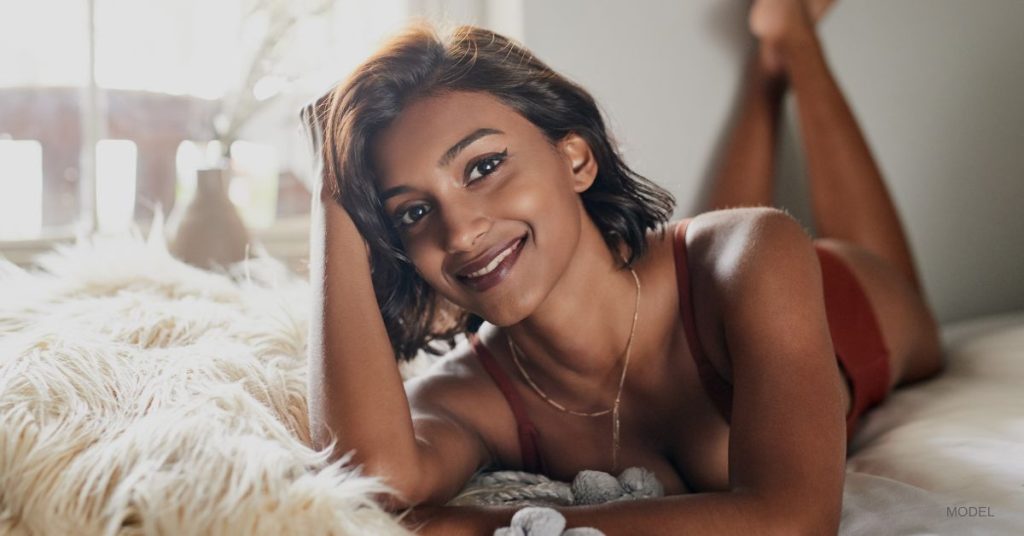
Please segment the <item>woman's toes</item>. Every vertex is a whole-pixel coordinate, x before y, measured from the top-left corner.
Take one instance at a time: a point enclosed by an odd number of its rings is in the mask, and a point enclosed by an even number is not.
[[[755,0],[750,10],[749,21],[751,32],[760,39],[762,43],[771,47],[782,46],[812,31],[808,13],[803,2],[808,0]]]
[[[788,58],[792,52],[813,43],[816,39],[813,25],[804,2],[809,0],[755,0],[751,8],[749,19],[751,31],[759,40],[761,66],[768,74],[784,76]]]
[[[812,21],[815,25],[826,13],[831,7],[835,0],[803,0],[808,14]]]

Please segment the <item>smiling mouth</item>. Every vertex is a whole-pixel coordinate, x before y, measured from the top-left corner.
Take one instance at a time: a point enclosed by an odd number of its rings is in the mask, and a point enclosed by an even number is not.
[[[527,235],[523,235],[520,239],[500,253],[485,267],[469,275],[460,275],[456,276],[459,281],[477,291],[483,291],[493,287],[506,279],[517,260],[525,244]]]

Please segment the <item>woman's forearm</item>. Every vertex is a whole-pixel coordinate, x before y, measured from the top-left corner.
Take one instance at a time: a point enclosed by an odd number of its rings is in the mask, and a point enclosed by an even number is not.
[[[784,507],[772,507],[755,497],[734,492],[697,493],[642,500],[613,502],[599,505],[555,508],[566,517],[566,528],[591,527],[599,529],[608,536],[641,534],[650,535],[664,534],[668,535],[691,534],[714,535],[775,535],[836,534],[837,526],[813,521],[811,513],[791,505]],[[512,516],[520,507],[460,507],[424,507],[415,509],[403,520],[407,527],[421,534],[474,535],[492,534],[496,528],[509,526]],[[833,517],[838,521],[838,512]]]
[[[366,473],[382,477],[400,493],[415,489],[417,450],[409,408],[401,377],[374,292],[365,242],[346,211],[330,198],[315,203],[311,220],[311,252],[310,275],[312,298],[308,362],[308,404],[312,442],[315,448],[325,448],[335,436],[338,442],[332,454],[332,460],[354,449],[354,463],[363,464]]]

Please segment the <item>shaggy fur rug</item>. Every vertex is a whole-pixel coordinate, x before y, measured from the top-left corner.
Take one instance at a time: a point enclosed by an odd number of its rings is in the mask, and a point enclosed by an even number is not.
[[[159,242],[136,240],[92,243],[62,250],[38,259],[40,270],[26,272],[0,259],[0,534],[410,534],[369,498],[383,489],[378,480],[360,475],[342,460],[328,465],[326,453],[310,449],[306,399],[307,284],[270,259],[256,259],[217,275],[176,262]]]

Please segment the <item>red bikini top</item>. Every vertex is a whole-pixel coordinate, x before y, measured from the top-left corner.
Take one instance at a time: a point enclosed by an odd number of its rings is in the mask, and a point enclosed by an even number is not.
[[[692,218],[682,219],[675,227],[673,238],[679,304],[689,348],[697,367],[701,383],[721,414],[729,421],[731,416],[732,386],[719,375],[702,351],[697,335],[688,270],[685,236],[687,227]],[[516,420],[523,470],[534,473],[546,473],[545,466],[540,453],[538,430],[529,418],[522,398],[515,384],[475,333],[469,338],[475,354],[508,402]]]

